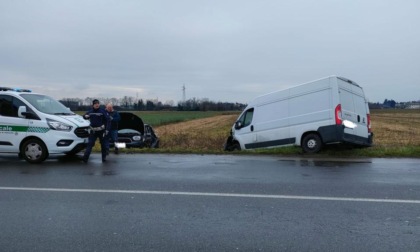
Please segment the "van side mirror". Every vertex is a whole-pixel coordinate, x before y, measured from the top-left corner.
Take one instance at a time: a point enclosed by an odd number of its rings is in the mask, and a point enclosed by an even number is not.
[[[240,121],[236,121],[235,124],[235,129],[239,129],[242,128],[242,122]]]

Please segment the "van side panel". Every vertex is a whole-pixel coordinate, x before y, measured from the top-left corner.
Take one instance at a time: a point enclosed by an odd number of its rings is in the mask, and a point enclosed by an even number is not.
[[[296,138],[295,145],[300,145],[301,138],[304,133],[313,131],[316,132],[318,128],[332,123],[334,113],[332,103],[332,90],[329,78],[313,82],[307,85],[303,85],[291,88],[290,105],[289,117],[290,127],[290,135]]]
[[[283,97],[278,97],[281,98],[270,102],[264,103],[256,107],[254,121],[255,119],[254,128],[257,140],[261,144],[255,145],[249,145],[245,148],[252,148],[267,147],[284,144],[290,144],[290,140],[283,141],[290,137],[288,115],[289,108],[289,104],[288,99],[281,99]]]
[[[312,93],[308,93],[298,96],[294,97],[290,99],[290,113],[289,118],[290,126],[294,126],[299,125],[310,123],[316,123],[321,121],[330,120],[330,113],[331,109],[329,103],[330,105],[330,97],[331,89],[323,89]]]

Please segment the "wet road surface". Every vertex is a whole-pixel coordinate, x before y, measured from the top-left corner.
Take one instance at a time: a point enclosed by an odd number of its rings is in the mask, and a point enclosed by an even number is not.
[[[416,159],[337,159],[292,158],[233,155],[165,155],[161,154],[111,155],[106,163],[102,163],[99,155],[93,154],[87,165],[76,158],[52,158],[39,165],[31,165],[12,156],[0,155],[0,229],[0,247],[2,251],[231,251],[398,251],[420,251],[420,162]]]

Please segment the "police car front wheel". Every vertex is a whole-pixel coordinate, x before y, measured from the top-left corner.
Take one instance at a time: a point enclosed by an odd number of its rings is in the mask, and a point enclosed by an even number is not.
[[[48,154],[47,148],[43,142],[37,139],[29,139],[23,143],[21,149],[21,153],[23,157],[27,162],[32,163],[38,163],[42,162],[47,158]]]

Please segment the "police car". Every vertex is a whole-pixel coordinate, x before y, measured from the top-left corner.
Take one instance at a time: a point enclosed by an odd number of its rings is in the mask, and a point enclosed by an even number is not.
[[[62,104],[56,100],[48,96],[42,94],[32,93],[31,90],[5,87],[0,87],[0,153],[16,153],[30,163],[42,163],[50,154],[63,154],[72,155],[78,153],[86,147],[89,127],[89,122],[85,120],[79,115],[72,112]]]

